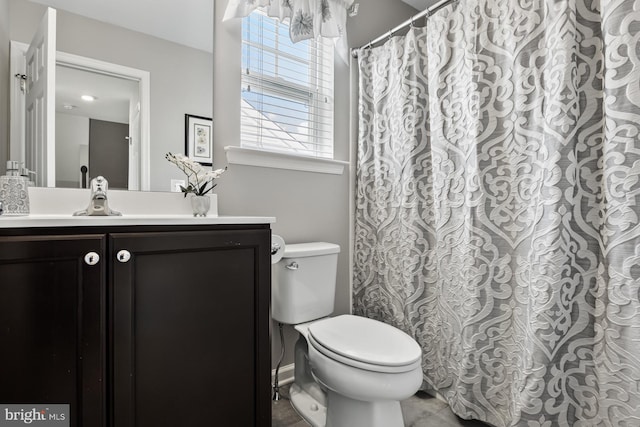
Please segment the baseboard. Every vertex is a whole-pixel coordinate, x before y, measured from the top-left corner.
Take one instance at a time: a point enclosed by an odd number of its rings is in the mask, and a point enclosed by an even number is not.
[[[294,381],[294,369],[295,365],[293,363],[291,364],[280,367],[279,374],[278,372],[279,386],[287,385]],[[271,379],[273,385],[275,381],[275,369],[273,369],[271,375]]]

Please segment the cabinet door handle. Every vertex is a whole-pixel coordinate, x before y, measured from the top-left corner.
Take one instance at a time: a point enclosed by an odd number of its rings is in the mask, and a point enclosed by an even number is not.
[[[99,262],[100,258],[99,254],[95,252],[90,252],[85,255],[84,259],[85,263],[91,266],[95,265]]]
[[[116,257],[119,262],[124,263],[128,262],[130,260],[131,256],[130,252],[126,250],[121,250],[117,253]]]

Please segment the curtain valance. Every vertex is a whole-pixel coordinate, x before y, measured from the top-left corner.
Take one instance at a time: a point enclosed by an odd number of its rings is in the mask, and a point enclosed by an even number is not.
[[[347,11],[351,6],[354,0],[230,0],[225,12],[223,20],[245,17],[257,9],[264,10],[268,16],[283,20],[290,18],[290,37],[293,42],[314,38],[320,36],[334,39],[337,54],[348,64],[348,46],[346,28]]]

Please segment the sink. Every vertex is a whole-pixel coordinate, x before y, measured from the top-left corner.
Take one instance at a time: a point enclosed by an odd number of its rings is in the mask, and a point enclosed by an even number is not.
[[[180,192],[151,192],[120,190],[108,190],[109,206],[116,211],[121,212],[123,216],[139,215],[152,216],[193,216],[192,210],[189,200]],[[29,188],[30,207],[31,215],[71,215],[75,212],[85,209],[92,193],[88,189],[49,188],[39,187]],[[207,216],[218,217],[217,194],[209,194],[211,201],[211,208]]]
[[[211,195],[211,208],[207,217],[194,217],[190,202],[182,193],[129,191],[123,190],[109,190],[109,201],[112,207],[122,212],[122,216],[72,216],[73,212],[85,208],[91,192],[87,189],[41,188],[29,188],[31,214],[27,216],[8,216],[0,215],[0,227],[22,228],[27,227],[65,227],[88,226],[167,225],[222,224],[258,224],[275,223],[275,218],[266,216],[218,216],[217,195]]]

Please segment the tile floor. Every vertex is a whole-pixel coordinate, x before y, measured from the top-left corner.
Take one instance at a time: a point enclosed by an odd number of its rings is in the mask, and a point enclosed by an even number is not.
[[[453,414],[446,403],[431,396],[425,393],[420,392],[406,400],[401,402],[402,409],[406,427],[491,427],[486,424],[478,421],[472,421],[462,420]],[[309,425],[300,418],[292,407],[288,399],[288,393],[289,385],[280,387],[281,396],[281,400],[272,403],[272,427],[306,427]]]

